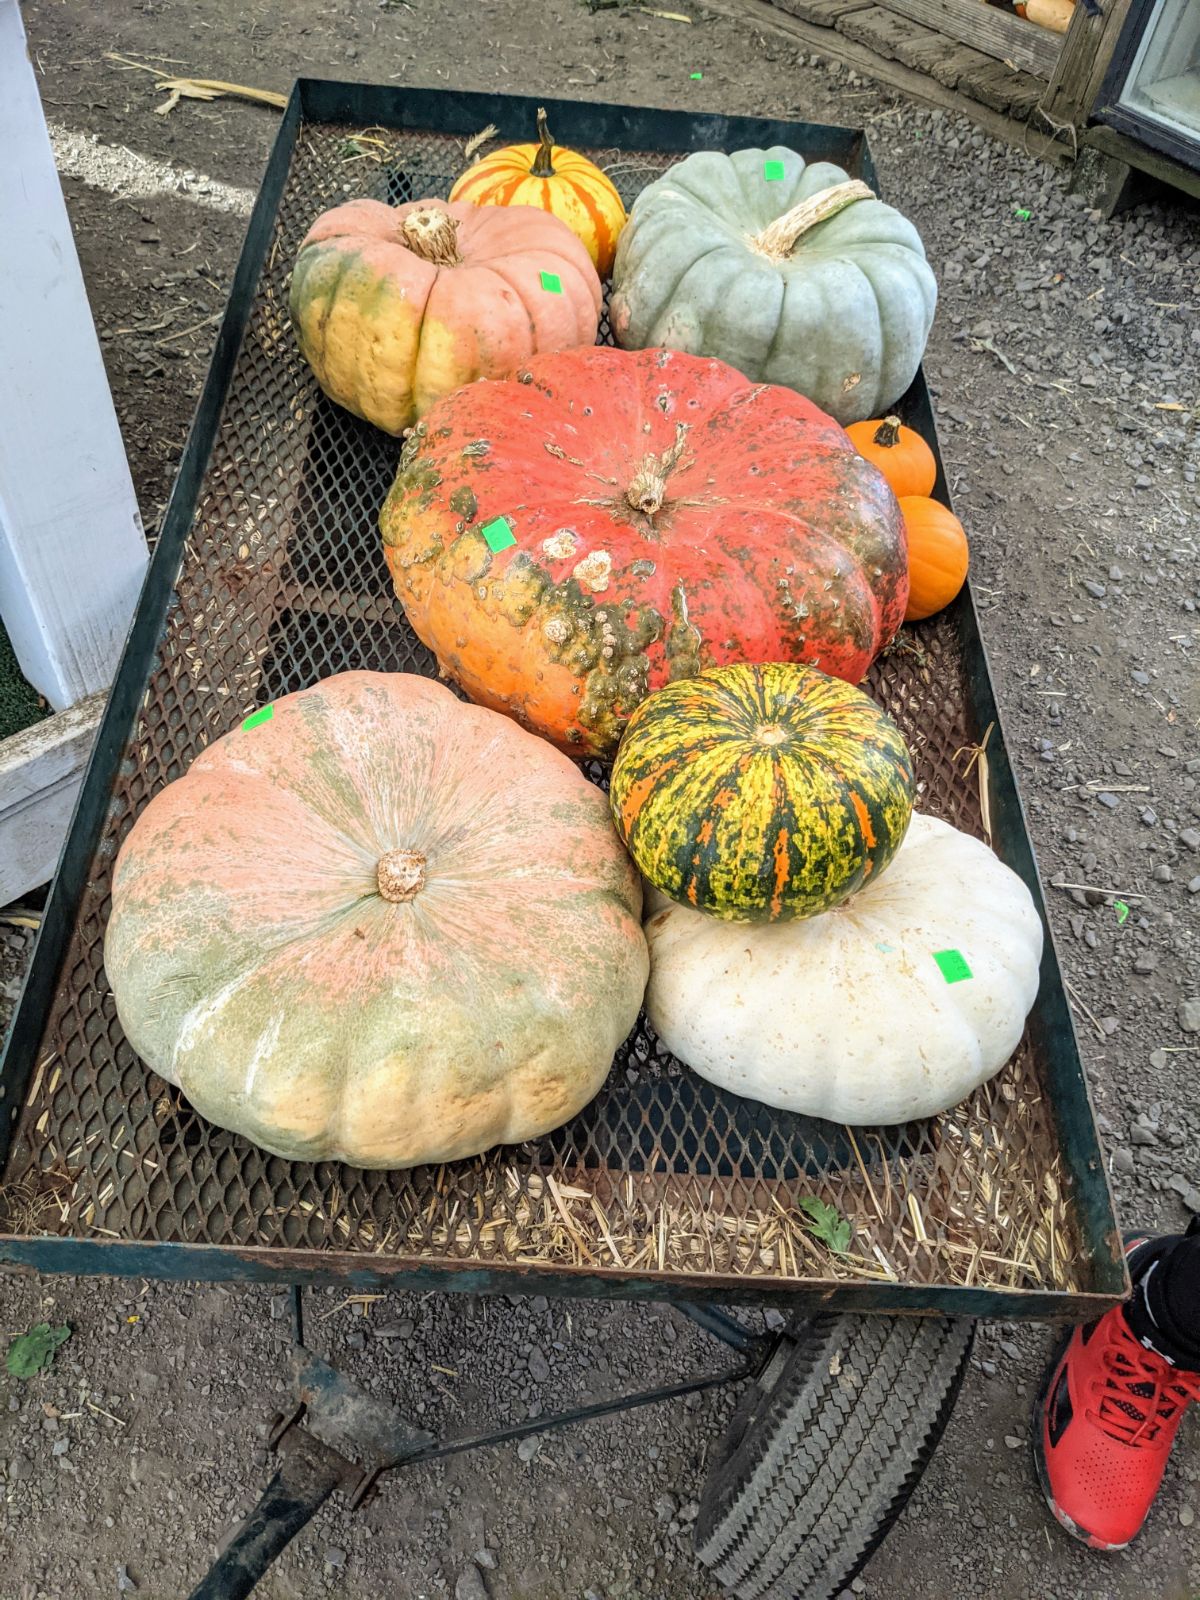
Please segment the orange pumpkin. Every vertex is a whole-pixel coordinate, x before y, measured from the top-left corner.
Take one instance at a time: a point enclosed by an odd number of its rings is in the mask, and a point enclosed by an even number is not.
[[[586,157],[553,143],[543,107],[537,113],[538,142],[508,146],[482,158],[456,181],[450,195],[451,201],[468,201],[481,206],[535,206],[560,218],[584,244],[602,278],[611,272],[618,237],[627,219],[623,203],[611,180]]]
[[[1064,35],[1068,30],[1075,10],[1075,0],[1023,0],[1014,7],[1018,15],[1031,21],[1044,28]]]
[[[882,473],[897,497],[931,495],[936,481],[937,464],[932,450],[920,434],[902,424],[896,415],[853,423],[846,430],[856,450]]]
[[[639,881],[613,830],[606,798],[568,759],[502,716],[457,701],[447,689],[416,675],[349,672],[284,697],[213,743],[142,811],[119,854],[103,955],[122,1027],[141,1059],[185,1094],[198,1113],[287,1159],[391,1168],[454,1160],[545,1133],[581,1109],[600,1087],[639,1010],[648,970]]]
[[[601,285],[586,250],[564,222],[532,207],[484,208],[426,199],[395,207],[371,200],[354,200],[321,215],[303,240],[291,278],[290,311],[298,342],[323,391],[337,403],[389,433],[399,434],[440,397],[477,378],[504,375],[536,354],[594,344],[601,306]]]
[[[899,500],[907,534],[910,584],[905,621],[922,620],[945,608],[959,593],[967,575],[969,556],[967,539],[962,524],[955,515],[938,501],[922,496],[905,496]]]

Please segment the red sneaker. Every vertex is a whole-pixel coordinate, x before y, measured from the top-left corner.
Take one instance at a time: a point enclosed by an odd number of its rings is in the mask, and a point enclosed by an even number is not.
[[[1034,1457],[1040,1485],[1050,1509],[1063,1528],[1095,1550],[1123,1549],[1137,1535],[1157,1494],[1180,1420],[1189,1403],[1200,1400],[1200,1373],[1182,1371],[1140,1343],[1118,1307],[1090,1326],[1074,1329],[1050,1367],[1035,1410]]]

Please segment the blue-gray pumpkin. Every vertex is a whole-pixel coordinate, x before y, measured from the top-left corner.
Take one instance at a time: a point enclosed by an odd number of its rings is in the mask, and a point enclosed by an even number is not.
[[[834,164],[806,162],[797,152],[778,148],[691,154],[640,193],[619,243],[614,270],[610,317],[616,342],[627,348],[666,347],[726,361],[752,380],[787,386],[805,395],[843,424],[884,414],[910,386],[923,355],[936,304],[936,282],[914,224]]]

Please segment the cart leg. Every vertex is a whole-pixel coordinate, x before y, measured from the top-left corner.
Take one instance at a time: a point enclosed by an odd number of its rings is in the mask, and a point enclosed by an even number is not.
[[[293,1337],[293,1344],[298,1347],[304,1345],[303,1285],[293,1284],[290,1288],[289,1295]]]
[[[705,1331],[738,1351],[749,1351],[763,1343],[762,1339],[717,1307],[706,1303],[679,1303],[676,1308]]]
[[[272,1562],[318,1510],[345,1475],[346,1463],[306,1433],[292,1432],[287,1452],[252,1513],[244,1522],[225,1551],[188,1600],[246,1600]]]

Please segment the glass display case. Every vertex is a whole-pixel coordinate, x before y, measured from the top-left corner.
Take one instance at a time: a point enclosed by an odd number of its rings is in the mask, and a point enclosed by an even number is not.
[[[1200,169],[1200,0],[1134,0],[1117,44],[1095,113],[1098,119],[1196,169]]]

